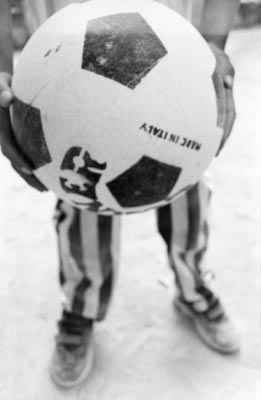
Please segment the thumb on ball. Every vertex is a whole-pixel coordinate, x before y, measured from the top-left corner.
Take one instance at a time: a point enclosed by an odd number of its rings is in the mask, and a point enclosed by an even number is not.
[[[13,96],[11,92],[12,91],[5,90],[0,93],[0,104],[1,106],[7,108],[5,107],[9,107],[12,102],[13,98]]]
[[[13,95],[11,87],[11,75],[7,73],[0,73],[0,106],[5,107],[9,107],[13,100]]]

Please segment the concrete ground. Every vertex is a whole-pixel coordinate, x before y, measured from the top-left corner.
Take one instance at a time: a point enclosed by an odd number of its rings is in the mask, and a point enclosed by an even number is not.
[[[209,172],[214,190],[212,208],[210,245],[205,267],[212,269],[217,277],[213,286],[222,298],[240,333],[242,344],[241,354],[234,356],[222,356],[206,348],[195,335],[191,325],[172,310],[172,302],[174,291],[172,274],[168,268],[164,245],[156,233],[154,212],[124,218],[123,225],[121,265],[119,280],[111,310],[107,320],[96,327],[94,368],[87,382],[77,389],[66,391],[57,388],[49,381],[48,368],[56,329],[55,322],[60,312],[60,295],[58,281],[56,242],[51,220],[54,202],[53,194],[41,195],[25,185],[11,169],[8,162],[1,156],[0,215],[1,226],[0,257],[0,313],[1,317],[0,340],[0,400],[84,400],[222,400],[257,400],[261,398],[260,255],[259,250],[260,234],[259,191],[260,187],[261,105],[261,29],[256,27],[249,30],[239,30],[232,33],[227,49],[237,70],[235,93],[238,117],[232,136],[220,157],[212,166]]]

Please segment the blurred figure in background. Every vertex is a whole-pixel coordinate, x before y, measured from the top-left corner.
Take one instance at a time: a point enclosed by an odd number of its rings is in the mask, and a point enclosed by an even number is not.
[[[241,0],[241,2],[237,18],[235,22],[235,27],[240,28],[248,28],[261,23],[261,0]]]
[[[56,0],[56,6],[54,6],[54,2],[50,1],[47,5],[44,1],[34,0],[36,1],[26,0],[10,0],[12,12],[13,26],[13,35],[15,48],[21,49],[30,36],[45,19],[60,7],[70,3],[70,0],[60,0]],[[241,0],[236,17],[234,21],[234,27],[239,28],[248,28],[261,23],[261,0]],[[198,26],[200,22],[203,6],[205,0],[196,0],[196,7],[191,8],[190,4],[191,0],[184,0],[183,3],[177,1],[176,11],[182,14],[196,26]],[[171,0],[162,0],[162,3],[171,7]]]

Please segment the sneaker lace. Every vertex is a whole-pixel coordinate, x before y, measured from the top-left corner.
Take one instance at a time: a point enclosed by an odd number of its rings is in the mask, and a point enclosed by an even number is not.
[[[65,348],[69,351],[74,351],[77,349],[82,347],[88,336],[88,333],[92,330],[93,321],[80,316],[69,313],[64,310],[62,317],[62,319],[58,322],[59,332],[56,338],[57,344]]]
[[[220,322],[221,320],[226,318],[224,310],[222,305],[221,304],[219,299],[215,296],[213,292],[203,285],[202,287],[198,288],[198,292],[205,298],[208,304],[208,306],[207,310],[203,312],[203,313],[208,320],[214,322]]]

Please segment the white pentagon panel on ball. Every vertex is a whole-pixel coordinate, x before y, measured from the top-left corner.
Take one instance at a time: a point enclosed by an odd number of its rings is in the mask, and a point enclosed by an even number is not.
[[[12,123],[18,143],[34,167],[34,173],[43,184],[60,198],[77,207],[106,214],[139,212],[166,204],[198,181],[217,152],[222,136],[222,131],[217,125],[217,102],[213,82],[215,59],[207,44],[193,26],[172,10],[151,0],[97,0],[80,4],[72,4],[55,14],[40,27],[28,42],[19,59],[12,82],[15,98],[12,110]]]

